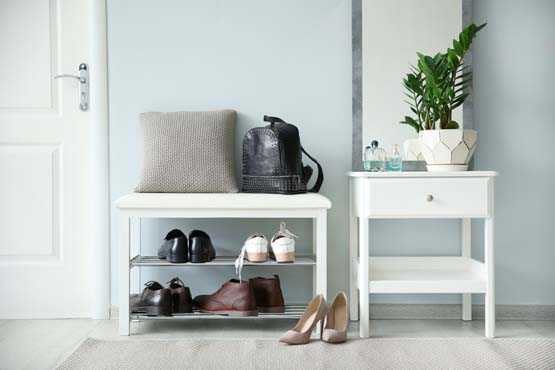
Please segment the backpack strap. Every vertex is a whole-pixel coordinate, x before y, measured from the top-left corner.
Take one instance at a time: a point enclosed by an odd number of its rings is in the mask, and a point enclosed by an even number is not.
[[[305,151],[301,145],[301,149],[304,154],[317,165],[318,173],[316,181],[314,185],[308,192],[318,193],[322,185],[324,179],[323,170],[321,166],[317,160]],[[264,115],[263,120],[273,126],[276,122],[281,123],[287,123],[279,117]]]
[[[273,126],[276,122],[283,123],[287,123],[280,118],[278,117],[264,115],[263,117],[263,121],[268,122]]]
[[[308,192],[312,192],[317,193],[320,189],[324,179],[323,170],[321,166],[318,162],[317,160],[307,153],[303,147],[301,145],[301,149],[304,154],[317,165],[318,173],[316,181],[314,185],[311,189],[308,190]]]

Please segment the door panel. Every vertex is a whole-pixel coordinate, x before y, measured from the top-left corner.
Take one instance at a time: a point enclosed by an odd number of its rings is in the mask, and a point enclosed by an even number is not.
[[[78,65],[88,59],[88,1],[56,0],[0,0],[0,109],[0,219],[0,290],[5,298],[0,301],[0,318],[39,318],[88,316],[89,309],[88,266],[86,257],[88,252],[88,137],[89,113],[78,110],[78,81],[73,79],[52,79],[53,75],[63,73],[77,74]]]
[[[41,109],[49,109],[53,107],[53,88],[50,76],[56,61],[56,46],[58,33],[56,28],[57,22],[57,1],[22,0],[16,1],[2,0],[0,15],[0,56],[0,79],[3,85],[0,91],[0,108],[16,110]]]
[[[5,179],[16,179],[12,181],[0,181],[0,203],[4,211],[0,212],[3,231],[0,235],[0,260],[7,261],[27,261],[32,258],[36,261],[59,259],[60,225],[60,167],[59,158],[60,152],[59,147],[50,145],[10,145],[2,144],[0,148],[0,176]],[[21,205],[26,205],[25,209],[20,209]],[[27,228],[32,225],[32,232]]]

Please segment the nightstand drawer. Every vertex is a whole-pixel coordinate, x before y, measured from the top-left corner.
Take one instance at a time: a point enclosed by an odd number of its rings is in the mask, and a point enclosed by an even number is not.
[[[462,217],[487,217],[490,212],[488,196],[490,178],[419,178],[407,179],[401,178],[389,179],[377,178],[368,180],[366,186],[370,186],[367,192],[369,197],[367,207],[368,217],[375,218],[405,218]]]

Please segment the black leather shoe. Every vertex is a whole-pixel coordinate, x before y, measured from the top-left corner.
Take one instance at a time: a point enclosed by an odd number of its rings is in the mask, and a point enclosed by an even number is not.
[[[171,244],[172,243],[167,256],[167,260],[172,263],[185,263],[189,261],[188,245],[187,236],[181,236],[183,237],[178,237],[170,240]]]
[[[216,255],[215,249],[208,234],[206,232],[199,230],[193,230],[189,235],[189,256],[190,262],[195,263],[203,263],[211,261],[215,259]]]
[[[193,313],[193,303],[191,293],[189,288],[185,286],[185,285],[181,279],[177,277],[175,277],[167,283],[172,295],[172,313]]]
[[[174,229],[169,232],[168,233],[165,238],[158,251],[158,257],[161,259],[166,259],[170,249],[172,247],[173,243],[173,239],[180,237],[185,237],[185,235],[181,230],[177,229]]]
[[[145,282],[145,288],[140,296],[131,297],[131,311],[134,313],[142,313],[149,316],[157,316],[161,315],[166,316],[171,316],[172,312],[172,297],[171,290],[154,281]]]

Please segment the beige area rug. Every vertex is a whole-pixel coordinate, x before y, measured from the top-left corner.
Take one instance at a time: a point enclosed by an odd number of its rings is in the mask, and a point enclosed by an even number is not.
[[[353,339],[344,344],[332,345],[318,341],[302,346],[286,346],[272,340],[199,340],[177,341],[152,341],[128,340],[106,341],[88,338],[58,369],[118,369],[122,370],[163,369],[243,370],[286,369],[304,370],[313,369],[339,369],[343,370],[368,369],[489,369],[555,369],[555,341],[547,339],[499,339],[489,340],[476,338],[460,339],[429,339],[425,338],[411,339],[380,338],[372,339]]]

